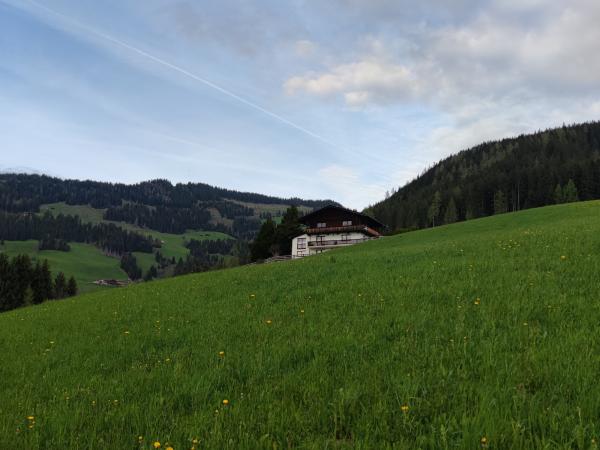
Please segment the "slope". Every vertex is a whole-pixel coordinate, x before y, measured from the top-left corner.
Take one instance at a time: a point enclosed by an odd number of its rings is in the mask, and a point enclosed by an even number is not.
[[[395,236],[303,260],[200,274],[93,294],[0,314],[0,349],[5,357],[0,369],[0,449],[60,448],[149,449],[154,441],[179,449],[192,448],[194,438],[201,442],[196,448],[248,449],[267,448],[505,448],[590,448],[600,435],[600,397],[595,395],[600,368],[598,327],[600,288],[597,278],[600,267],[600,201],[535,209]]]
[[[471,149],[462,151],[437,163],[386,199],[369,208],[369,212],[395,230],[426,227],[432,224],[447,223],[491,215],[495,213],[525,209],[576,200],[591,200],[600,198],[600,121],[558,128],[499,141],[483,143]]]

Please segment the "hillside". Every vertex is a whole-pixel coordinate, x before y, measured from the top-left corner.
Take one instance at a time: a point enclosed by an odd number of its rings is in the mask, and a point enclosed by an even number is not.
[[[119,222],[124,222],[164,233],[180,234],[190,230],[219,231],[244,239],[252,239],[258,230],[265,215],[278,216],[283,214],[288,206],[294,205],[305,211],[335,202],[328,200],[305,200],[297,198],[283,198],[253,193],[240,192],[211,186],[202,183],[172,184],[166,180],[153,180],[130,185],[124,184],[89,181],[67,180],[45,176],[21,174],[0,174],[0,211],[16,213],[23,212],[39,212],[46,204],[62,204],[87,207],[100,211],[103,219]]]
[[[595,332],[599,320],[600,201],[534,209],[404,234],[297,261],[225,270],[136,285],[0,314],[1,386],[0,449],[58,448],[149,449],[156,440],[177,450],[192,448],[252,449],[261,448],[460,448],[593,448],[600,435],[600,398],[595,394],[600,366],[600,340]]]
[[[600,199],[600,121],[583,124],[563,127],[494,142],[487,142],[444,159],[392,194],[389,198],[368,208],[368,212],[389,226],[391,230],[415,229],[443,223],[449,223],[501,213],[578,200]]]

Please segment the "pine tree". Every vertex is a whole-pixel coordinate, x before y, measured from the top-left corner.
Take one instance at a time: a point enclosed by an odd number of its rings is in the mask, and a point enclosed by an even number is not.
[[[560,184],[557,184],[555,189],[554,192],[554,200],[555,204],[559,204],[564,203],[564,195],[563,190]]]
[[[439,191],[436,191],[434,195],[428,211],[428,219],[434,228],[436,225],[436,220],[439,216],[441,205],[441,195]]]
[[[290,206],[285,213],[280,224],[276,228],[275,242],[276,247],[275,251],[280,255],[291,255],[292,239],[302,233],[302,229],[299,220],[299,214],[296,206]]]
[[[77,283],[74,277],[72,276],[71,276],[68,281],[66,289],[67,295],[68,297],[76,296],[78,292],[78,288]]]
[[[33,304],[39,304],[46,300],[51,299],[53,295],[53,291],[52,278],[49,266],[48,261],[44,259],[43,263],[37,262],[32,272],[31,281],[31,286],[33,293]]]
[[[573,202],[577,202],[579,199],[578,192],[574,182],[572,179],[569,179],[567,184],[564,188],[563,190],[564,202],[568,203]]]
[[[446,208],[446,209],[444,217],[444,223],[447,224],[457,222],[458,218],[458,215],[456,205],[453,197],[452,196]]]
[[[507,211],[507,202],[505,194],[502,191],[498,190],[494,195],[494,214],[499,214],[506,213]]]
[[[54,299],[61,299],[67,297],[67,284],[65,276],[63,272],[59,272],[55,279],[54,286]]]
[[[272,249],[275,243],[276,233],[276,228],[272,219],[268,218],[262,225],[256,238],[251,247],[251,260],[256,261],[260,259],[265,259],[273,256]]]

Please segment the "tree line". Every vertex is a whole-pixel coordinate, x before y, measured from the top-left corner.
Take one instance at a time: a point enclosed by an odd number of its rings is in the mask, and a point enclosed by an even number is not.
[[[402,231],[432,226],[502,213],[566,202],[600,198],[600,121],[578,125],[566,126],[537,133],[499,141],[485,143],[442,160],[402,188],[389,194],[385,200],[366,209],[368,213],[384,223],[393,231]]]
[[[160,242],[138,233],[127,231],[113,224],[105,223],[95,224],[83,223],[78,216],[66,216],[61,214],[54,216],[48,211],[42,215],[27,213],[8,213],[0,211],[0,239],[21,241],[33,239],[42,241],[42,245],[62,245],[59,241],[91,243],[109,253],[120,254],[137,251],[147,253],[152,252],[154,247],[160,247]]]
[[[67,180],[41,175],[15,174],[0,174],[0,209],[12,212],[39,212],[39,207],[44,204],[62,202],[72,205],[83,205],[88,204],[95,208],[107,208],[121,206],[124,201],[155,206],[166,206],[182,208],[193,208],[199,202],[219,201],[226,199],[250,203],[303,205],[315,208],[334,203],[329,200],[305,200],[297,198],[283,198],[220,188],[201,183],[181,183],[173,185],[168,180],[158,179],[130,185],[125,184],[90,181]],[[220,205],[224,208],[234,206]],[[234,215],[246,215],[238,212]]]
[[[19,255],[11,258],[0,252],[0,311],[6,311],[25,306],[39,304],[47,300],[60,299],[76,295],[78,290],[76,281],[72,276],[67,280],[63,272],[59,272],[54,279],[47,260],[36,261],[34,265],[28,255]]]

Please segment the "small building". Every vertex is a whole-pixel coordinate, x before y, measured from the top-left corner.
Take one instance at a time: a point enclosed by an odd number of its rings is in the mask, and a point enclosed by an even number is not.
[[[300,218],[300,222],[306,226],[305,233],[294,238],[292,242],[292,258],[299,258],[316,254],[335,248],[343,247],[379,238],[384,227],[380,222],[371,217],[356,211],[333,205],[329,205],[306,215]]]

